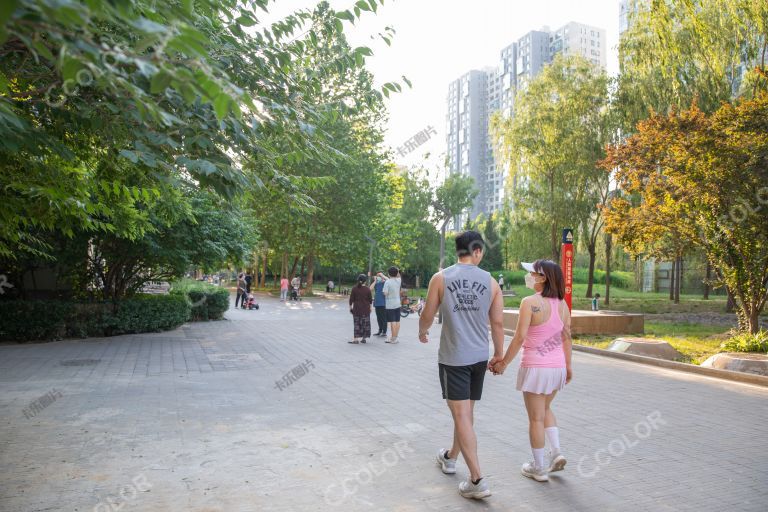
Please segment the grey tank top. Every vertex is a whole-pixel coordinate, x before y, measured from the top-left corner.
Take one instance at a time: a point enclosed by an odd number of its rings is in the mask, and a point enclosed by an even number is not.
[[[492,300],[491,274],[474,265],[458,263],[442,270],[444,281],[443,298],[440,308],[443,320],[438,357],[439,363],[451,366],[465,366],[488,360],[489,354],[489,312]]]

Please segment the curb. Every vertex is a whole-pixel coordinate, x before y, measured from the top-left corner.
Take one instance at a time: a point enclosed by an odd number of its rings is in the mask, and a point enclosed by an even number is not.
[[[686,363],[671,361],[638,355],[615,352],[588,346],[580,345],[574,343],[572,346],[574,350],[633,362],[712,377],[727,380],[768,387],[768,376],[718,369],[703,367]]]

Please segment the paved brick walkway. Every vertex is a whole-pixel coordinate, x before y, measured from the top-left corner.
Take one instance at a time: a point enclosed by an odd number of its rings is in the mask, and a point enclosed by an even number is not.
[[[568,511],[765,510],[768,499],[767,389],[728,382],[578,353],[574,354],[575,380],[555,403],[569,466],[545,485],[519,476],[519,466],[529,458],[526,417],[519,393],[514,390],[515,370],[502,377],[487,377],[484,397],[476,411],[480,458],[494,495],[483,503],[469,503],[457,494],[457,484],[467,471],[461,461],[456,477],[444,476],[432,462],[436,449],[450,443],[450,417],[440,394],[436,368],[437,327],[433,328],[433,343],[424,347],[416,341],[417,319],[404,319],[400,345],[390,346],[378,340],[363,346],[347,345],[353,323],[344,303],[324,299],[287,305],[263,297],[260,311],[231,311],[223,322],[188,324],[174,332],[0,347],[0,511],[193,511],[198,512],[354,510],[396,511],[463,510]],[[294,368],[299,379],[287,385],[281,379]]]

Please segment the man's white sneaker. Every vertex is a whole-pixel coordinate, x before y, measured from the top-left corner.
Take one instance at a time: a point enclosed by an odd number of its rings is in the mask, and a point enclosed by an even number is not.
[[[456,474],[456,459],[451,459],[445,457],[449,450],[445,449],[440,449],[437,454],[436,460],[437,464],[441,466],[441,469],[444,474]]]
[[[521,473],[525,476],[533,479],[540,482],[544,482],[549,480],[547,469],[543,468],[537,468],[532,460],[524,464],[521,469]]]
[[[549,455],[550,462],[549,467],[547,471],[552,472],[562,471],[566,465],[567,461],[565,457],[559,452],[551,452]]]
[[[471,479],[463,481],[459,484],[459,491],[462,496],[466,498],[477,499],[482,499],[491,496],[491,492],[487,483],[483,477],[477,484],[472,483]]]

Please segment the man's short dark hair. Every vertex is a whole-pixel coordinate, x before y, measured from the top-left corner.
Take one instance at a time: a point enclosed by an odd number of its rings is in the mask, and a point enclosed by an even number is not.
[[[396,266],[392,266],[388,269],[388,273],[390,277],[395,277],[398,275],[399,271],[399,270]]]
[[[484,253],[485,249],[485,242],[479,232],[468,230],[470,231],[465,231],[457,235],[455,239],[456,253],[458,257],[461,257],[470,255],[477,249],[481,249]]]

